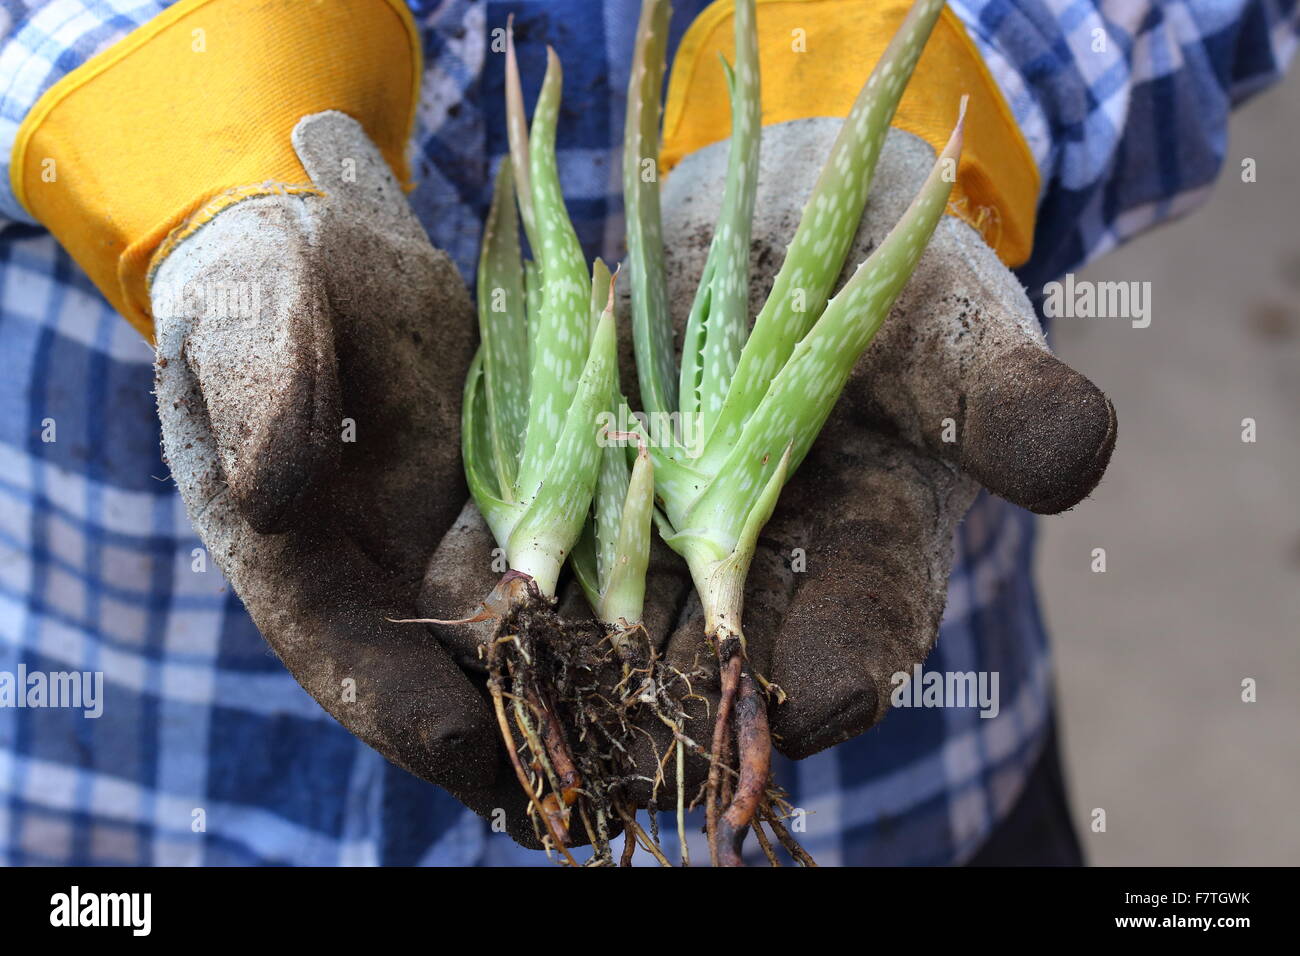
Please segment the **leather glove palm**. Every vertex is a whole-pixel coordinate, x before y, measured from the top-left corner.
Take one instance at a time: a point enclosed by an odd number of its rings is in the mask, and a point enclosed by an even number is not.
[[[233,585],[262,633],[302,686],[349,730],[403,768],[443,786],[481,814],[501,808],[522,827],[522,794],[502,764],[483,690],[460,671],[425,628],[389,623],[388,618],[411,618],[429,552],[457,513],[466,494],[459,459],[459,396],[474,343],[475,315],[461,279],[446,255],[432,248],[386,163],[355,121],[338,112],[304,118],[293,131],[293,146],[322,196],[261,196],[229,207],[179,245],[158,268],[152,287],[157,339],[157,395],[165,452],[196,530]]]

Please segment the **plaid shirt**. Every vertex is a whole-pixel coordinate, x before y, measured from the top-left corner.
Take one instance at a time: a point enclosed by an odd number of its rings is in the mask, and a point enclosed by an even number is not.
[[[79,709],[0,709],[0,863],[224,864],[449,863],[539,862],[439,790],[390,765],[324,714],[271,654],[217,569],[195,570],[196,539],[160,454],[152,390],[152,352],[110,308],[52,238],[29,220],[8,191],[8,156],[18,124],[44,89],[168,5],[168,0],[0,0],[0,216],[0,414],[0,672],[100,671],[104,676],[103,716],[87,720]],[[1228,109],[1278,77],[1296,42],[1295,0],[953,0],[1025,131],[1044,181],[1034,255],[1020,277],[1032,289],[1203,199],[1225,157]],[[947,612],[927,670],[999,672],[1001,709],[991,720],[971,708],[900,709],[868,734],[797,764],[778,760],[775,774],[809,815],[802,841],[822,863],[941,864],[968,859],[1013,805],[1042,746],[1052,711],[1051,662],[1031,580],[1034,528],[1030,514],[983,494],[957,533]],[[487,36],[515,11],[524,76],[536,84],[543,71],[543,40],[556,46],[567,68],[560,138],[565,195],[588,254],[618,258],[622,232],[618,153],[636,0],[514,0],[413,0],[427,63],[416,141],[418,187],[410,200],[433,238],[471,279],[492,159],[506,152],[502,58],[487,53]],[[678,0],[671,41],[674,45],[704,0]]]

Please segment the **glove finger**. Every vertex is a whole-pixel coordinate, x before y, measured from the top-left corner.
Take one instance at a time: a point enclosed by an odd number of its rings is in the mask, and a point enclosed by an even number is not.
[[[797,760],[861,733],[880,720],[888,706],[891,675],[925,659],[934,643],[945,603],[954,527],[973,499],[976,487],[943,463],[919,454],[905,444],[856,429],[838,411],[834,444],[821,443],[786,490],[781,507],[814,516],[808,535],[807,574],[801,576],[774,648],[770,675],[789,697],[770,712],[776,748]]]
[[[343,411],[348,431],[341,460],[347,487],[365,492],[340,496],[330,503],[370,554],[421,577],[430,551],[456,517],[467,495],[460,455],[461,386],[478,342],[475,310],[461,275],[446,254],[432,247],[387,164],[359,124],[342,113],[328,112],[305,117],[295,128],[292,141],[304,165],[326,195],[315,208],[313,247],[331,308]]]
[[[339,461],[340,401],[331,326],[325,292],[311,280],[310,253],[301,228],[301,201],[287,197],[248,200],[223,212],[177,248],[160,266],[153,288],[157,331],[174,337],[179,350],[165,361],[181,359],[194,374],[225,482],[242,518],[261,534],[286,530]]]
[[[158,341],[157,390],[165,453],[195,529],[244,602],[260,631],[301,685],[354,734],[409,771],[445,787],[467,803],[486,810],[505,805],[497,794],[502,769],[489,708],[483,697],[424,628],[389,623],[387,619],[409,617],[414,598],[392,574],[369,559],[327,515],[306,530],[265,536],[249,530],[237,498],[219,468],[220,452],[205,415],[194,413],[202,407],[199,377],[178,355],[183,347],[179,327],[164,325]]]
[[[912,444],[960,467],[994,493],[1038,513],[1055,513],[1074,506],[1091,492],[1106,470],[1117,434],[1114,406],[1092,382],[1051,355],[1026,291],[974,229],[956,217],[946,215],[845,392],[863,420],[882,422]],[[873,183],[871,200],[848,263],[852,269],[900,218],[934,159],[930,147],[909,134],[892,130]]]
[[[995,493],[1036,512],[1053,513],[1073,506],[1091,491],[1104,473],[1116,438],[1114,406],[1094,384],[1050,355],[1032,305],[1015,277],[970,225],[946,215],[888,318],[856,370],[842,400],[856,408],[859,420],[879,424],[908,442],[962,468]],[[823,117],[764,127],[751,261],[751,315],[760,311],[842,121]],[[664,233],[680,240],[666,245],[670,302],[689,303],[703,267],[722,195],[727,161],[726,142],[691,153],[669,176],[663,194]],[[836,287],[842,284],[899,220],[934,163],[934,149],[913,135],[891,128],[877,166],[861,224]]]
[[[292,144],[311,181],[326,192],[328,202],[333,206],[347,206],[354,217],[381,224],[385,233],[391,237],[427,239],[423,228],[411,210],[401,186],[392,169],[358,122],[346,114],[331,110],[303,117],[296,125],[291,135]]]

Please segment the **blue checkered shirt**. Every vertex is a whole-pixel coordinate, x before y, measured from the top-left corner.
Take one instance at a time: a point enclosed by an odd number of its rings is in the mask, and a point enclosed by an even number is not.
[[[540,862],[437,789],[388,764],[323,713],[270,652],[217,568],[195,571],[196,538],[160,453],[152,389],[152,353],[48,234],[29,220],[8,189],[8,159],[18,124],[52,83],[168,6],[170,0],[0,0],[0,585],[0,672],[103,671],[103,716],[85,720],[81,710],[0,708],[0,864],[444,864]],[[1203,200],[1225,157],[1229,108],[1276,79],[1297,42],[1295,0],[953,0],[1025,132],[1044,180],[1034,257],[1019,273],[1031,289]],[[998,671],[1002,706],[996,718],[981,720],[975,708],[898,709],[872,732],[797,764],[778,760],[775,772],[798,806],[810,811],[802,840],[821,863],[946,864],[969,858],[1010,810],[1043,746],[1053,709],[1050,657],[1031,579],[1034,527],[1031,515],[985,493],[957,532],[947,611],[927,671]],[[432,237],[471,279],[492,159],[506,152],[502,58],[488,54],[489,34],[515,12],[524,77],[539,82],[545,41],[555,45],[567,69],[560,137],[563,187],[587,253],[617,259],[622,235],[617,156],[637,0],[412,0],[427,62],[416,144],[418,187],[410,200]],[[672,48],[704,0],[678,0]]]

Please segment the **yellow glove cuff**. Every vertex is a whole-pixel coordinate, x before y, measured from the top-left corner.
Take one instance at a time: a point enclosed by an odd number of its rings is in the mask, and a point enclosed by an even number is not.
[[[333,108],[357,118],[404,184],[409,178],[404,154],[419,96],[420,55],[418,32],[402,0],[316,0],[310,4],[277,0],[183,0],[51,86],[21,124],[14,147],[11,180],[16,197],[36,220],[48,227],[118,311],[147,338],[152,338],[148,280],[152,264],[162,259],[171,246],[230,204],[257,194],[320,192],[309,180],[291,145],[291,131],[302,116]]]
[[[945,6],[892,121],[894,126],[922,138],[940,152],[949,137],[962,94],[970,94],[961,162],[947,211],[975,227],[1008,267],[1026,262],[1032,247],[1039,182],[1037,166],[1007,104],[959,19]],[[862,86],[911,5],[911,0],[757,0],[758,47],[762,82],[762,123],[768,125],[804,118],[847,115]],[[661,161],[666,171],[692,152],[730,136],[730,109],[719,51],[734,63],[733,0],[716,0],[697,17],[684,36],[672,67],[665,110]]]

